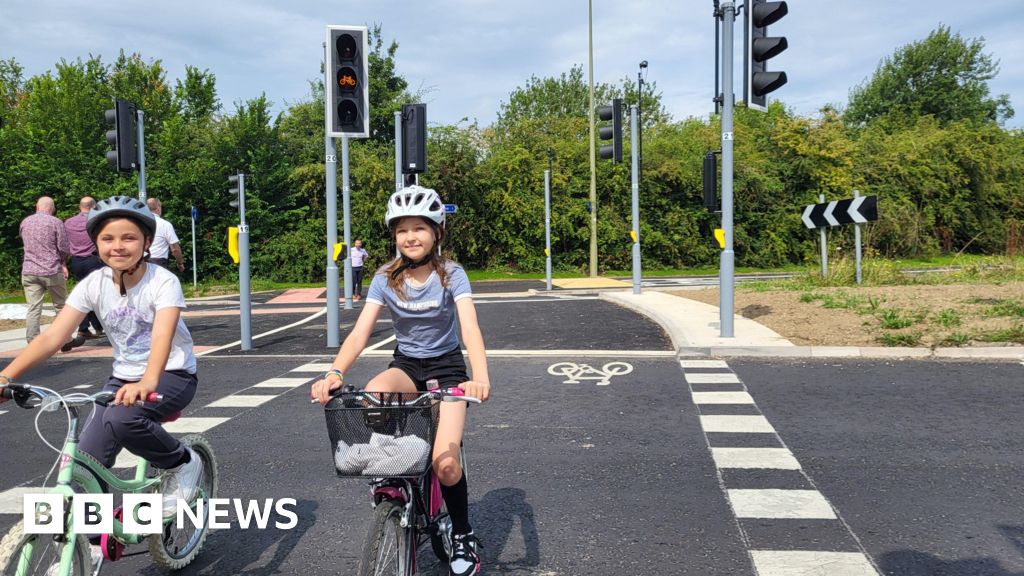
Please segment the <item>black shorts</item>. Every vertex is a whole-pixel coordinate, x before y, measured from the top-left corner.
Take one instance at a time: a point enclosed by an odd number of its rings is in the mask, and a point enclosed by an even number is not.
[[[389,363],[389,368],[396,368],[404,372],[412,380],[419,391],[427,391],[426,380],[437,379],[439,386],[443,388],[456,386],[469,380],[466,364],[460,348],[436,357],[428,358],[416,358],[404,355],[395,348],[393,360]]]

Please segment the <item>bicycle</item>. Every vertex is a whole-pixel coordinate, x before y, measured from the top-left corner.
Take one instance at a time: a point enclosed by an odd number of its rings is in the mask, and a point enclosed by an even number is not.
[[[59,576],[89,576],[97,573],[104,560],[115,561],[123,557],[142,553],[124,555],[124,547],[148,540],[149,552],[156,564],[167,570],[177,570],[191,563],[199,553],[206,539],[210,498],[216,497],[218,481],[216,460],[209,442],[200,434],[190,434],[181,438],[203,462],[204,467],[197,498],[192,504],[194,512],[202,502],[201,527],[184,524],[179,530],[174,517],[163,519],[163,530],[161,534],[142,535],[125,533],[121,520],[121,509],[115,510],[112,534],[102,534],[100,544],[103,556],[97,566],[93,568],[89,542],[86,536],[74,533],[70,499],[77,493],[104,494],[104,485],[122,493],[140,494],[160,491],[163,480],[162,475],[154,475],[148,462],[140,456],[132,479],[122,479],[87,453],[79,451],[79,410],[94,403],[105,406],[114,399],[114,392],[102,391],[91,395],[82,393],[62,395],[46,388],[10,382],[3,390],[3,397],[14,400],[22,408],[40,408],[42,412],[64,410],[68,416],[68,432],[60,452],[57,484],[49,491],[63,496],[65,502],[64,533],[54,535],[26,534],[23,519],[0,540],[0,576],[52,575],[55,566],[59,566]],[[163,398],[155,392],[146,398],[146,402],[158,402]],[[161,421],[170,422],[181,416],[179,411]]]
[[[357,576],[410,576],[415,573],[417,549],[429,538],[434,553],[442,563],[450,558],[452,526],[441,493],[440,483],[432,469],[432,448],[436,431],[440,401],[461,401],[479,403],[479,399],[467,396],[458,388],[435,389],[414,393],[357,391],[348,386],[334,392],[324,408],[331,448],[335,457],[335,470],[339,477],[370,478],[370,492],[374,514],[356,570]],[[342,456],[339,442],[347,447]]]

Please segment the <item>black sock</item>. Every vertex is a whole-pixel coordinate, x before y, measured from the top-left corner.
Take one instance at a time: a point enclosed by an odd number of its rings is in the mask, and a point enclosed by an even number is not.
[[[442,495],[452,522],[452,528],[453,534],[469,534],[472,530],[469,522],[468,513],[468,489],[464,473],[455,485],[451,486],[447,486],[442,483],[441,488]]]
[[[185,464],[191,461],[191,455],[189,450],[185,448],[182,458],[171,468],[174,468]]]

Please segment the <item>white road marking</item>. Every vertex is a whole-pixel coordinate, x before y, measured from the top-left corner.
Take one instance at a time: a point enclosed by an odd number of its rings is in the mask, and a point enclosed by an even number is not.
[[[36,494],[48,492],[48,488],[40,486],[30,487],[21,486],[9,489],[0,493],[0,514],[17,514],[19,515],[23,513],[23,497],[28,494]]]
[[[398,340],[397,339],[396,335],[391,335],[390,337],[372,346],[365,348],[363,352],[369,351],[373,351],[390,342]]]
[[[680,364],[684,369],[689,368],[728,368],[727,362],[720,360],[680,360]]]
[[[254,407],[259,406],[277,397],[270,395],[229,395],[215,401],[205,406],[209,408],[240,407]]]
[[[118,455],[112,468],[117,469],[135,468],[139,462],[139,457],[127,450],[122,450]]]
[[[711,447],[712,456],[718,468],[769,469],[799,470],[801,468],[799,463],[790,451],[786,448],[757,448],[735,447]]]
[[[702,415],[700,418],[702,426],[706,433],[774,433],[775,430],[765,417],[760,415]]]
[[[71,389],[85,389],[93,387],[91,386],[93,385],[84,384],[83,385],[79,385],[71,387]]]
[[[815,490],[751,489],[727,489],[728,497],[738,518],[814,519],[836,519],[835,512],[821,493]]]
[[[741,382],[735,373],[730,372],[726,373],[685,373],[686,381],[690,384],[704,384],[727,383],[739,383]]]
[[[291,372],[307,372],[324,373],[331,368],[331,363],[310,363],[298,367],[291,370]]]
[[[754,404],[753,398],[746,392],[693,392],[692,395],[694,403],[699,405],[704,404]]]
[[[162,424],[165,430],[172,434],[199,433],[204,432],[231,419],[224,417],[182,417],[175,421]]]
[[[295,378],[279,377],[277,378],[272,378],[254,385],[253,388],[294,388],[303,385],[311,379],[309,378]]]
[[[761,576],[877,576],[877,572],[865,555],[859,552],[792,551],[750,550],[757,574]]]
[[[304,324],[317,318],[327,313],[327,306],[310,316],[291,324],[284,326],[262,333],[258,335],[252,336],[252,340],[255,340],[267,336]],[[228,349],[241,344],[241,340],[215,348],[211,349],[195,354],[196,357],[205,356],[223,350]]]

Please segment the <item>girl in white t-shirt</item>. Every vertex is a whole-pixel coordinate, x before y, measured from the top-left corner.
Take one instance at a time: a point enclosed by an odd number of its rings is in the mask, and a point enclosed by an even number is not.
[[[146,263],[155,230],[155,219],[146,204],[131,197],[115,196],[98,202],[88,215],[87,230],[105,267],[95,271],[76,285],[52,325],[30,343],[0,374],[0,387],[21,376],[26,371],[55,354],[90,311],[96,313],[113,348],[113,371],[104,389],[116,392],[115,400],[106,407],[97,406],[80,439],[79,448],[110,467],[123,447],[151,463],[172,473],[164,483],[164,516],[175,513],[177,499],[194,500],[202,470],[202,462],[190,449],[164,430],[159,421],[186,407],[195,395],[197,385],[196,366],[192,339],[180,315],[185,303],[178,278],[166,269]],[[159,403],[142,403],[153,391],[163,395]]]
[[[428,380],[437,380],[441,387],[459,386],[468,395],[486,402],[490,393],[485,347],[472,298],[468,277],[462,267],[438,255],[438,247],[444,236],[444,206],[436,191],[413,185],[394,193],[389,200],[386,220],[401,255],[376,272],[371,283],[362,312],[324,378],[312,384],[311,395],[322,403],[328,402],[330,391],[342,387],[344,373],[350,368],[367,344],[381,310],[386,307],[391,315],[397,343],[390,367],[366,384],[366,391],[425,391]],[[479,542],[469,522],[468,487],[459,456],[467,410],[464,402],[442,403],[433,450],[433,464],[452,523],[452,550],[449,560],[449,575],[454,576],[476,575],[480,570]],[[459,331],[473,372],[469,378],[460,345]]]

